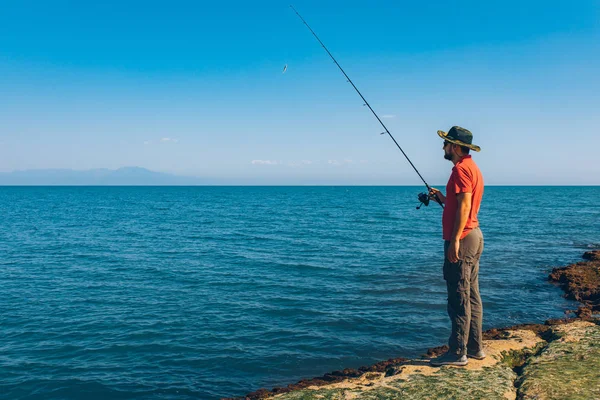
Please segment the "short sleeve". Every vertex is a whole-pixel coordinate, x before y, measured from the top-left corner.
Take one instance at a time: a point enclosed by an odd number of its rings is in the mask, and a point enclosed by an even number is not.
[[[454,174],[453,184],[454,193],[458,194],[459,193],[473,193],[473,182],[472,177],[468,170],[459,166],[454,168],[453,174]]]

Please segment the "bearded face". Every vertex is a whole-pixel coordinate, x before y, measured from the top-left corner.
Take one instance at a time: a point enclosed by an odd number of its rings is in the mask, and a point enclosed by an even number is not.
[[[444,159],[452,161],[452,144],[448,142],[445,142],[444,145],[443,150],[444,148]]]

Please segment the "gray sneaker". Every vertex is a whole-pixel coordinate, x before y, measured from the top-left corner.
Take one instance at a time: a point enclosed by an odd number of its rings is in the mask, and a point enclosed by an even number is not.
[[[462,355],[452,354],[447,352],[443,355],[439,357],[435,358],[431,360],[430,365],[436,367],[447,365],[456,366],[465,366],[469,363],[466,355]]]
[[[477,360],[481,360],[485,359],[486,355],[486,353],[482,350],[481,350],[476,353],[469,353],[468,351],[467,356],[468,358],[472,358]]]

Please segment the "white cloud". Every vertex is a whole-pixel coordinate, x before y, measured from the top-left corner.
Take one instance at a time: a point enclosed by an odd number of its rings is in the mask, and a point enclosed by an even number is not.
[[[253,160],[250,162],[254,165],[277,165],[281,163],[279,161],[269,160]]]
[[[300,167],[308,165],[312,165],[314,163],[310,160],[303,160],[299,161],[292,161],[287,163],[288,166],[296,167]]]
[[[328,160],[328,164],[336,166],[346,165],[348,164],[352,164],[355,162],[351,159],[337,160],[330,160],[332,159]]]
[[[391,119],[396,117],[396,115],[390,114],[384,114],[386,115],[382,115],[381,118],[387,119]]]
[[[165,137],[160,139],[159,138],[158,142],[163,143],[167,143],[169,142],[174,143],[178,143],[179,141],[178,139],[167,137]],[[145,145],[150,145],[156,141],[153,140],[147,140],[142,143]]]

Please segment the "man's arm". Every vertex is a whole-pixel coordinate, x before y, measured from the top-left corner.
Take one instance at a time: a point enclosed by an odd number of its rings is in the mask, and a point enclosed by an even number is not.
[[[447,252],[447,257],[450,262],[455,263],[459,261],[458,255],[460,244],[460,238],[467,222],[472,203],[472,193],[469,192],[457,193],[457,203],[458,201],[457,213],[454,227],[450,241],[450,245]]]

